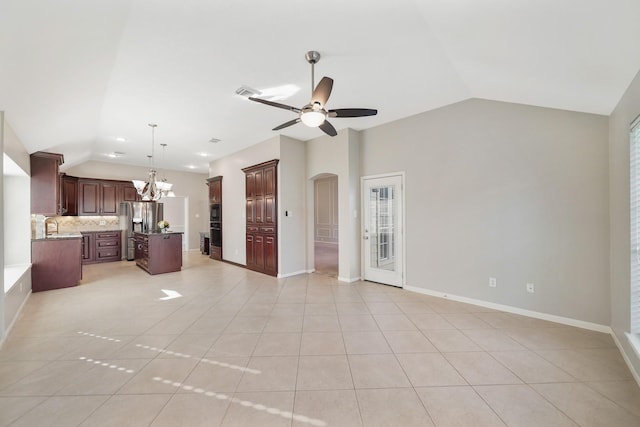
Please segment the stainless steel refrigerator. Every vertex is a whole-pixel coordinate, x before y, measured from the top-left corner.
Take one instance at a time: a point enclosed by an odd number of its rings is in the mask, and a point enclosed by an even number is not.
[[[134,260],[135,247],[134,236],[134,232],[150,233],[159,232],[157,224],[163,217],[163,204],[155,201],[142,201],[140,202],[124,202],[120,204],[119,213],[119,217],[120,227],[122,231],[122,259]]]

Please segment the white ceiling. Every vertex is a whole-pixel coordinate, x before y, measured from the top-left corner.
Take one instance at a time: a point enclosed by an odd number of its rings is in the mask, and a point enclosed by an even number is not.
[[[147,166],[151,147],[150,123],[156,123],[156,166],[187,171],[186,165],[197,166],[193,171],[207,173],[207,162],[274,136],[273,127],[296,117],[293,113],[251,102],[234,94],[242,84],[261,90],[293,84],[299,91],[281,102],[301,108],[310,98],[310,67],[303,57],[308,50],[317,50],[323,55],[316,67],[316,82],[325,75],[336,80],[327,108],[378,108],[377,117],[331,120],[336,128],[364,129],[473,97],[609,115],[640,68],[640,1],[636,0],[324,0],[320,2],[281,0],[0,0],[0,110],[30,152],[39,150],[64,153],[67,167],[90,159]],[[321,131],[298,124],[280,132],[303,141],[323,135]],[[116,160],[105,157],[116,150],[126,154]],[[217,144],[207,142],[213,137],[223,140]],[[160,144],[168,144],[163,157]]]

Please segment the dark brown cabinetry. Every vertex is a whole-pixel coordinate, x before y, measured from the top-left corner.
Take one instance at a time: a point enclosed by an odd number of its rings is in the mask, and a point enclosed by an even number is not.
[[[61,190],[59,215],[66,216],[78,216],[78,178],[61,174],[60,177],[60,182]]]
[[[95,238],[94,233],[88,232],[82,232],[82,264],[89,264],[95,262]]]
[[[135,258],[137,266],[143,269],[152,275],[178,271],[181,271],[182,261],[182,233],[135,233]]]
[[[220,176],[207,179],[207,183],[209,187],[209,204],[220,204],[222,201],[222,177]]]
[[[129,182],[130,183],[123,183],[119,184],[119,197],[120,201],[140,201],[141,198],[133,184]]]
[[[222,176],[207,178],[207,184],[209,188],[210,216],[210,247],[208,252],[211,259],[222,260]]]
[[[31,178],[30,182],[31,190],[31,213],[49,216],[53,216],[58,215],[60,203],[60,185],[59,166],[64,163],[63,154],[41,152],[32,153],[30,157]]]
[[[277,170],[278,159],[242,169],[245,173],[246,213],[246,250],[247,268],[275,276],[277,275]]]
[[[76,286],[82,278],[81,251],[81,239],[76,237],[67,239],[45,239],[32,241],[31,253],[32,259],[32,266],[31,270],[32,278],[32,291],[36,292],[67,287]]]
[[[104,231],[82,232],[82,263],[87,264],[109,262],[117,261],[121,260],[121,231],[116,230],[114,231]]]
[[[118,184],[112,181],[98,180],[79,179],[78,184],[79,202],[78,215],[117,215],[119,206],[118,191]]]

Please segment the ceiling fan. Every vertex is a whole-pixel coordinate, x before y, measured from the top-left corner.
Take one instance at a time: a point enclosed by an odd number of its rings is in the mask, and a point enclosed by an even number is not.
[[[310,127],[318,127],[329,136],[336,136],[337,132],[331,123],[327,121],[327,117],[336,118],[349,118],[356,117],[373,116],[377,114],[377,110],[373,109],[355,108],[347,108],[326,110],[325,105],[332,91],[333,81],[330,77],[323,77],[314,89],[314,66],[320,59],[320,54],[316,51],[310,51],[306,53],[305,58],[311,65],[311,86],[312,94],[310,102],[301,108],[291,106],[255,97],[249,97],[250,100],[275,107],[288,110],[298,114],[297,118],[284,123],[272,129],[275,131],[288,127],[297,123],[301,122]]]

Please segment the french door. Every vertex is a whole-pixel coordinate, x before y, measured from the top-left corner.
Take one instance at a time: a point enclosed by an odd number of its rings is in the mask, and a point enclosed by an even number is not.
[[[362,199],[363,279],[367,280],[402,287],[404,283],[404,228],[403,175],[397,174],[384,176],[366,177],[362,178]]]

